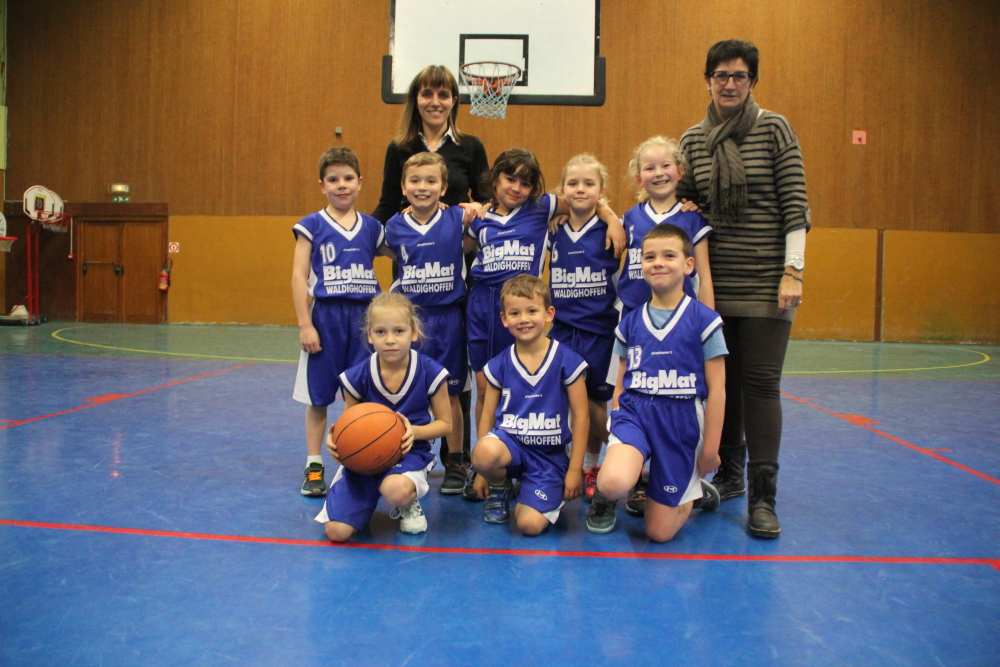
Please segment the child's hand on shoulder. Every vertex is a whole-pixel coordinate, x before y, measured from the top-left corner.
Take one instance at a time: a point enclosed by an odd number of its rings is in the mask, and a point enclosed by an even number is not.
[[[598,206],[597,211],[598,217],[607,224],[606,243],[605,248],[613,250],[614,257],[620,257],[628,243],[627,236],[622,221],[607,204],[602,201]]]
[[[325,443],[327,448],[333,459],[337,464],[341,464],[337,451],[337,448],[333,436],[333,432],[336,424],[331,424],[327,434]]]
[[[472,202],[470,203],[460,203],[457,205],[463,209],[463,226],[468,227],[475,218],[483,219],[488,208],[485,206],[477,202]]]
[[[578,469],[576,470],[570,469],[566,474],[564,482],[564,500],[568,501],[581,496],[583,488],[582,472]]]
[[[396,413],[403,423],[405,428],[400,448],[401,454],[405,457],[412,447],[414,440],[414,430],[407,417],[400,413]]]
[[[317,330],[314,326],[310,325],[305,327],[300,327],[300,345],[302,350],[310,354],[318,353],[322,348]]]
[[[699,472],[701,477],[705,477],[709,474],[716,471],[721,464],[721,460],[719,454],[717,453],[710,455],[703,451],[698,461]]]
[[[700,212],[699,206],[694,202],[690,200],[681,199],[682,204],[681,211],[683,212],[687,212],[691,211]]]
[[[551,234],[555,234],[558,230],[560,226],[566,223],[569,219],[569,215],[565,214],[557,214],[551,218],[549,222],[548,229]]]

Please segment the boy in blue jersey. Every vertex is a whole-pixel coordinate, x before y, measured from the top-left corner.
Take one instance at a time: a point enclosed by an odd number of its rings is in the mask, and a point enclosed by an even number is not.
[[[484,518],[487,523],[507,523],[513,490],[511,478],[520,478],[521,485],[514,514],[518,527],[524,535],[539,535],[557,520],[562,505],[582,493],[581,468],[589,430],[589,420],[585,380],[586,362],[570,348],[544,335],[545,325],[553,321],[554,313],[548,288],[539,277],[523,274],[507,280],[501,291],[502,322],[516,342],[487,363],[484,370],[488,383],[479,425],[480,440],[472,451],[473,465],[477,473],[475,487],[480,497],[486,499]],[[565,448],[570,442],[572,446],[569,458]]]
[[[380,222],[353,209],[362,181],[358,159],[347,147],[332,147],[325,152],[319,162],[320,188],[328,202],[325,208],[300,220],[293,227],[296,243],[293,261],[292,296],[300,332],[301,351],[293,398],[307,406],[305,421],[307,460],[301,495],[319,497],[327,494],[321,450],[327,423],[327,407],[335,401],[340,386],[338,378],[342,372],[369,356],[362,325],[368,304],[381,290],[374,273],[374,257],[383,245],[384,231]]]
[[[433,152],[421,152],[410,157],[404,165],[401,187],[410,205],[407,211],[395,215],[386,222],[386,245],[398,263],[398,275],[389,290],[403,294],[419,308],[426,338],[416,349],[444,366],[449,371],[448,390],[452,414],[451,418],[452,430],[447,436],[448,450],[439,455],[446,470],[440,493],[451,495],[463,493],[468,472],[463,462],[464,427],[459,395],[467,389],[468,363],[463,307],[466,295],[466,268],[463,249],[464,230],[480,207],[477,203],[439,208],[440,197],[447,191],[448,173],[443,157]]]
[[[583,356],[588,365],[586,384],[589,406],[590,430],[583,466],[585,501],[591,502],[595,494],[601,449],[607,439],[607,404],[613,394],[613,384],[607,381],[613,350],[618,314],[614,307],[616,292],[614,282],[618,275],[620,262],[605,244],[607,225],[598,218],[596,212],[604,194],[608,174],[603,166],[593,155],[581,154],[570,159],[563,171],[559,190],[569,209],[569,220],[548,235],[550,287],[556,318],[549,332],[549,337],[567,345]],[[587,525],[592,532],[606,532],[605,523],[615,517],[610,503],[599,497],[588,512]]]
[[[694,268],[690,239],[682,229],[670,224],[661,224],[648,231],[642,243],[642,273],[652,292],[650,302],[626,315],[616,328],[615,354],[621,357],[613,402],[608,450],[597,481],[598,491],[613,501],[625,498],[643,471],[645,460],[650,460],[650,471],[645,512],[646,536],[657,542],[667,542],[679,532],[695,503],[708,512],[719,506],[718,492],[701,478],[719,467],[718,452],[725,406],[725,375],[724,356],[728,353],[722,334],[721,316],[684,293],[684,279]]]

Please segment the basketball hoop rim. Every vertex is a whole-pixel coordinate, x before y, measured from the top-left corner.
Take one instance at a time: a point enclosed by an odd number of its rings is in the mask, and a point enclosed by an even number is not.
[[[480,61],[463,64],[459,69],[462,76],[470,81],[470,85],[477,85],[482,81],[490,81],[497,80],[506,82],[518,80],[521,76],[522,72],[521,68],[514,64],[496,61]],[[513,68],[514,72],[505,75],[493,74],[474,74],[466,69],[476,66],[504,66],[509,68]],[[472,79],[477,79],[473,84]]]

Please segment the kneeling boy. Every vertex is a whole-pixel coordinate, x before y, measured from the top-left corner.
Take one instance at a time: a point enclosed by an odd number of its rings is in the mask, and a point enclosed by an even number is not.
[[[684,231],[669,223],[653,227],[642,242],[642,272],[653,293],[648,304],[627,314],[617,326],[615,353],[621,357],[612,408],[609,446],[597,482],[598,490],[612,501],[625,498],[643,470],[645,460],[651,460],[645,517],[646,536],[659,543],[672,540],[689,516],[693,503],[703,498],[703,485],[710,494],[714,489],[700,478],[719,466],[718,452],[725,406],[725,375],[724,356],[728,353],[722,333],[722,318],[714,311],[683,293],[684,279],[694,267],[690,239]],[[702,509],[718,506],[717,491]]]
[[[484,372],[488,383],[479,424],[480,439],[472,452],[473,465],[478,474],[475,487],[480,498],[486,498],[484,520],[489,523],[507,523],[513,490],[510,478],[519,478],[521,483],[514,514],[518,527],[524,535],[538,535],[555,522],[565,501],[578,497],[582,491],[582,466],[589,430],[588,402],[585,381],[586,362],[573,350],[544,335],[545,326],[555,318],[548,287],[539,277],[521,274],[504,282],[500,297],[502,323],[515,338],[515,343],[487,363]],[[571,456],[567,456],[565,446],[572,442]]]

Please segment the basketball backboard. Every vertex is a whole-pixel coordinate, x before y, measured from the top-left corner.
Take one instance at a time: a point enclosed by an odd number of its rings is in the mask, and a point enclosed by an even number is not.
[[[521,68],[522,75],[509,98],[508,104],[602,106],[605,98],[605,65],[600,53],[600,0],[408,0],[392,0],[390,23],[390,53],[383,57],[382,80],[382,98],[385,103],[402,103],[413,76],[429,64],[446,65],[457,77],[460,65],[481,61],[497,61],[511,63]],[[464,90],[461,102],[469,103]]]

